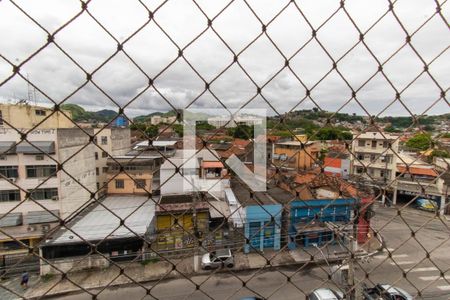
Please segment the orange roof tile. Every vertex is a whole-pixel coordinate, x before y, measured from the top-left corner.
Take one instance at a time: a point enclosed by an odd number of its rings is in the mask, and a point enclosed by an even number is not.
[[[223,166],[222,162],[218,161],[203,161],[201,165],[203,169],[204,168],[223,168]]]
[[[428,168],[412,167],[411,165],[409,168],[409,172],[406,168],[406,166],[397,166],[398,171],[401,173],[403,173],[415,175],[421,175],[437,177],[439,174],[434,169]]]

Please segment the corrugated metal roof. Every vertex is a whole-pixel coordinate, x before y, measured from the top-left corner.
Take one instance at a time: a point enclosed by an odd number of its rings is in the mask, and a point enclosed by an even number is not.
[[[44,153],[51,154],[55,153],[55,145],[54,141],[31,141],[31,145],[30,143],[26,141],[22,141],[16,145],[16,152],[18,153],[31,154],[42,154]]]
[[[0,217],[0,227],[5,227],[22,225],[23,219],[22,213],[8,213],[10,214],[2,215]]]
[[[45,211],[32,211],[28,212],[25,218],[25,222],[28,224],[32,224],[47,223],[54,222],[58,221],[58,218],[53,215],[59,216],[59,210],[51,210],[52,214],[48,211],[43,210]]]
[[[82,241],[81,237],[86,240],[97,241],[106,238],[110,239],[142,236],[147,232],[150,225],[155,214],[155,205],[153,200],[145,196],[109,196],[102,201],[102,205],[98,205],[77,221],[72,225],[68,225],[72,231],[66,230],[61,230],[53,240],[48,240],[46,244],[61,244],[78,242]],[[119,217],[124,219],[127,227],[121,226]],[[73,232],[77,232],[76,236]]]
[[[15,142],[13,141],[0,141],[0,154],[16,153],[15,152]]]

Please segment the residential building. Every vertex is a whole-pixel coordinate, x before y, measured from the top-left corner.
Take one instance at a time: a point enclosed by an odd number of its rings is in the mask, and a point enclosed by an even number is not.
[[[232,128],[237,126],[238,125],[246,125],[251,127],[261,125],[263,124],[263,118],[255,116],[247,115],[239,115],[235,116],[231,119],[232,115],[228,116],[221,116],[211,117],[207,119],[208,124],[209,124],[217,128]]]
[[[445,162],[445,159],[435,159],[435,164],[430,164],[403,153],[399,154],[400,159],[398,160],[396,172],[396,180],[394,183],[394,189],[392,197],[392,204],[397,204],[398,200],[403,200],[408,202],[414,198],[425,198],[435,200],[440,208],[440,213],[444,214],[446,208],[449,201],[448,196],[449,171],[442,167],[446,165],[439,164],[440,161]]]
[[[159,169],[162,161],[162,157],[158,155],[154,156],[141,155],[137,156],[123,155],[125,156],[115,156],[107,159],[107,164],[108,168],[107,173],[107,194],[112,195],[124,194],[127,195],[135,194],[135,195],[152,193],[159,190]]]
[[[352,144],[352,150],[354,154],[351,158],[351,173],[355,178],[364,179],[370,184],[379,186],[383,186],[388,184],[395,179],[395,176],[397,164],[397,157],[394,153],[398,153],[399,148],[397,136],[391,135],[387,133],[381,133],[377,131],[367,132],[355,135]]]
[[[151,125],[158,125],[162,123],[167,124],[171,124],[177,121],[177,116],[169,116],[165,117],[160,115],[156,115],[151,117],[150,122]]]
[[[320,150],[317,144],[314,142],[309,141],[305,143],[297,140],[289,141],[273,143],[272,156],[272,163],[276,166],[282,168],[298,170],[303,170],[308,169],[314,166],[318,161],[318,154]]]
[[[324,163],[323,165],[325,174],[334,175],[340,177],[344,179],[348,179],[350,174],[350,155],[348,152],[330,151],[324,159]]]
[[[70,111],[56,112],[52,108],[40,106],[36,106],[27,104],[10,104],[0,103],[0,128],[7,128],[28,129],[36,127],[38,129],[67,128],[71,128],[75,127],[75,123],[72,120],[72,115]]]
[[[224,189],[229,183],[227,172],[222,163],[218,158],[219,157],[216,151],[211,149],[203,149],[197,152],[194,150],[185,150],[177,150],[174,156],[164,162],[161,166],[160,172],[161,192],[162,195],[177,194],[183,194],[196,191],[207,191],[216,198],[224,198]]]
[[[287,235],[283,222],[285,218],[283,215],[285,211],[284,208],[290,201],[294,199],[293,195],[286,191],[277,187],[268,187],[267,192],[259,192],[251,193],[239,180],[232,180],[231,187],[235,196],[227,197],[229,203],[234,216],[232,220],[234,229],[242,228],[241,239],[247,239],[249,242],[245,244],[244,251],[246,253],[255,251],[274,250],[279,250],[281,247],[283,235]],[[236,234],[233,236],[240,236]]]
[[[126,155],[131,149],[131,143],[130,128],[95,128],[94,130],[96,146],[95,145],[95,154],[96,185],[99,197],[106,195],[108,167],[107,164],[108,157]]]
[[[289,228],[288,226],[289,238],[288,243],[290,250],[299,247],[308,247],[314,245],[322,245],[328,243],[334,243],[336,238],[332,230],[327,226],[326,222],[330,222],[344,229],[346,225],[351,225],[351,219],[354,208],[360,200],[360,196],[367,198],[372,198],[369,193],[365,193],[340,178],[336,176],[323,173],[308,172],[289,176],[282,176],[280,183],[281,187],[290,191],[295,195],[295,200],[289,203]],[[363,228],[367,232],[367,225]]]
[[[78,128],[45,129],[33,130],[27,134],[27,141],[21,141],[21,136],[15,129],[4,129],[0,131],[0,224],[3,232],[8,234],[28,245],[33,246],[50,230],[56,225],[60,218],[65,219],[90,202],[92,192],[96,190],[95,160],[94,155],[94,145],[89,143],[89,134],[93,135],[93,130],[86,129],[86,133]],[[18,243],[5,234],[0,234],[0,254],[27,253],[28,249],[23,249]],[[58,171],[58,163],[62,163],[63,170]]]

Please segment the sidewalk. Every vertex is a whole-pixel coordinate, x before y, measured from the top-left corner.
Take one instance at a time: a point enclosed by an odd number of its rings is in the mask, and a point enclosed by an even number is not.
[[[37,298],[43,295],[60,295],[78,291],[81,289],[91,289],[100,287],[120,285],[132,283],[134,280],[138,282],[146,282],[172,278],[178,278],[195,275],[210,274],[212,271],[199,270],[194,273],[194,257],[190,257],[182,259],[171,259],[170,261],[177,266],[175,271],[169,262],[164,261],[150,262],[146,264],[137,262],[131,263],[121,263],[124,269],[124,274],[120,274],[120,269],[114,266],[104,269],[91,270],[67,274],[67,278],[62,279],[60,275],[56,275],[43,277],[24,293],[24,297],[29,298]],[[269,266],[292,266],[304,264],[311,262],[311,255],[314,255],[314,263],[318,264],[349,258],[345,248],[338,245],[331,245],[323,249],[324,257],[316,248],[298,249],[288,251],[265,251],[263,256],[257,253],[251,253],[247,254],[239,253],[235,253],[235,265],[232,270],[234,272],[249,270],[260,269]],[[365,249],[360,248],[356,255],[361,256],[367,256],[372,254]],[[377,246],[372,244],[373,250],[382,247],[378,241]],[[217,272],[226,272],[226,269]],[[131,279],[127,278],[128,275]]]

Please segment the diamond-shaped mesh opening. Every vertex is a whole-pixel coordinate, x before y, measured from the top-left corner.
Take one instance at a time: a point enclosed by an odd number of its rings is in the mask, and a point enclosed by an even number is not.
[[[264,299],[334,298],[359,299],[447,299],[450,294],[449,235],[450,133],[448,90],[448,1],[393,1],[364,3],[357,1],[224,1],[114,1],[30,2],[7,0],[0,2],[1,37],[0,58],[0,299],[63,297],[102,299],[129,297],[135,299],[240,299],[248,296]]]

